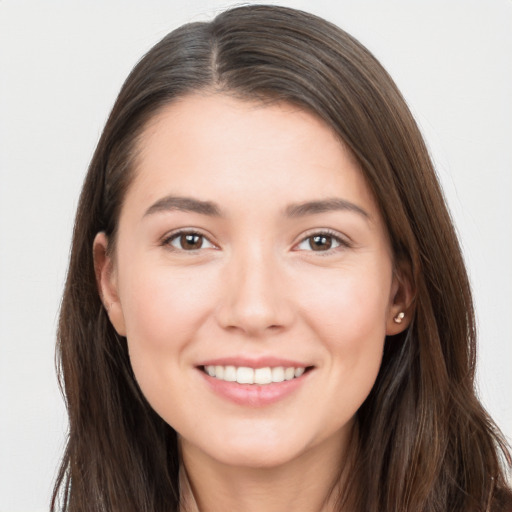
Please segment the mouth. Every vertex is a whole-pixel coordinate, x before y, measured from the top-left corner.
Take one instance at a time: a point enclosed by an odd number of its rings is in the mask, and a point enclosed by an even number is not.
[[[244,407],[257,408],[274,404],[292,396],[305,386],[310,380],[309,376],[313,373],[315,366],[308,366],[301,362],[268,356],[257,358],[235,357],[204,361],[196,367],[204,378],[204,381],[213,393],[231,402]]]
[[[217,380],[227,382],[235,382],[239,384],[260,385],[266,385],[294,380],[299,378],[307,372],[312,370],[313,366],[281,366],[253,368],[245,366],[221,365],[206,365],[199,367],[202,371],[211,377]]]

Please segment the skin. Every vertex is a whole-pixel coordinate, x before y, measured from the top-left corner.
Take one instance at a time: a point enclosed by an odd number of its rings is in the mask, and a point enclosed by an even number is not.
[[[168,105],[149,123],[140,142],[134,178],[122,206],[115,255],[107,255],[108,238],[99,232],[93,246],[100,293],[116,331],[127,338],[131,361],[138,383],[153,408],[178,432],[182,457],[201,511],[332,510],[331,492],[347,454],[355,414],[373,386],[380,366],[385,336],[396,334],[407,326],[407,318],[399,325],[392,319],[409,306],[411,294],[405,279],[395,272],[387,232],[375,202],[356,161],[327,125],[312,114],[286,103],[262,105],[219,94],[195,93]],[[210,389],[198,364],[211,358],[270,356],[291,359],[312,368],[294,391],[271,405],[236,404]],[[161,200],[169,195],[216,203],[222,214],[218,216],[166,207]],[[334,198],[341,199],[354,207],[287,216],[291,205]],[[180,228],[202,235],[195,250],[180,244],[180,237],[173,236]],[[312,250],[312,235],[324,235],[320,250]]]

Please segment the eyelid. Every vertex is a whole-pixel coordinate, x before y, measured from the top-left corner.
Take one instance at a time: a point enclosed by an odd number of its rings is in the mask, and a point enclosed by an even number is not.
[[[310,251],[304,250],[304,252],[314,252],[318,255],[326,255],[336,251],[340,249],[345,249],[353,247],[352,241],[345,235],[337,231],[327,228],[320,228],[316,229],[312,229],[307,232],[302,234],[299,241],[292,247],[297,248],[301,244],[307,240],[315,236],[322,235],[330,237],[337,241],[339,243],[339,247],[331,248],[325,251],[314,251],[311,249]],[[297,250],[302,250],[300,249],[294,249]]]
[[[165,246],[170,250],[177,252],[182,252],[195,253],[201,250],[214,248],[217,249],[220,247],[212,241],[210,236],[204,233],[202,229],[191,227],[185,228],[180,228],[165,234],[161,239],[160,245]],[[188,250],[176,248],[171,246],[170,242],[175,239],[182,235],[186,235],[188,234],[192,234],[200,236],[204,238],[213,247],[209,247],[192,250]]]

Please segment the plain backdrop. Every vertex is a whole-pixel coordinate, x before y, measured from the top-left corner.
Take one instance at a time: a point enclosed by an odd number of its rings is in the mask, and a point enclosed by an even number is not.
[[[0,0],[0,512],[46,511],[67,427],[64,405],[58,389],[54,367],[55,326],[66,269],[73,218],[83,177],[104,123],[123,80],[137,60],[166,33],[185,22],[207,20],[231,4],[218,1],[118,1],[96,2]],[[317,0],[313,1],[284,1],[280,4],[307,10],[329,19],[359,38],[384,64],[404,94],[425,135],[461,239],[474,290],[480,335],[478,383],[481,399],[510,440],[512,431],[512,182],[512,0],[458,1]]]

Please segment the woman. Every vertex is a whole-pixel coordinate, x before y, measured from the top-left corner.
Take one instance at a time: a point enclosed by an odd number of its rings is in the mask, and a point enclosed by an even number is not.
[[[455,511],[512,510],[512,498],[501,461],[511,462],[504,440],[474,395],[475,333],[472,300],[459,246],[423,140],[395,84],[371,54],[348,34],[313,15],[280,7],[252,6],[229,10],[208,23],[189,24],[169,34],[144,57],[124,83],[90,165],[77,214],[71,259],[59,325],[61,368],[70,416],[70,436],[51,505],[54,511],[61,493],[63,510],[153,511],[196,510]]]

